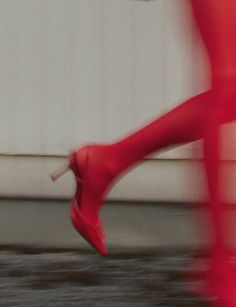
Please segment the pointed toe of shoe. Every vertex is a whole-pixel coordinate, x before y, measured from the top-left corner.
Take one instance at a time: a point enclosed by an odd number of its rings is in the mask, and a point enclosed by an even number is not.
[[[100,221],[99,221],[97,225],[92,225],[94,224],[89,223],[80,211],[77,205],[76,201],[74,201],[71,208],[71,212],[70,216],[74,227],[87,242],[92,246],[101,254],[104,256],[108,255],[104,242],[104,235]]]

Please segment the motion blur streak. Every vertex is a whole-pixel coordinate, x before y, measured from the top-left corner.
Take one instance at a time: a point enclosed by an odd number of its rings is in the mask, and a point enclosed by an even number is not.
[[[194,15],[208,53],[211,67],[211,80],[212,88],[208,96],[208,100],[206,103],[204,121],[199,124],[204,126],[204,160],[209,192],[207,204],[210,213],[208,216],[209,232],[213,239],[213,243],[209,257],[209,266],[203,274],[204,283],[200,286],[198,290],[203,297],[215,297],[216,299],[212,305],[221,307],[236,306],[236,283],[235,266],[231,261],[233,254],[232,250],[227,246],[230,241],[230,232],[225,222],[222,197],[225,193],[222,184],[222,166],[221,160],[222,144],[226,142],[221,138],[222,127],[224,123],[232,121],[236,118],[236,91],[235,87],[236,75],[236,4],[235,0],[228,0],[224,1],[220,0],[191,0]]]

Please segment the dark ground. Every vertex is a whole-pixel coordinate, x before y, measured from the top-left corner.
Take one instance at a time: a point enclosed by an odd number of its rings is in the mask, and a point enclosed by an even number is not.
[[[109,256],[103,257],[93,252],[73,250],[45,250],[17,247],[0,247],[0,306],[25,306],[53,306],[68,307],[72,306],[101,307],[105,306],[118,307],[140,307],[157,306],[182,307],[186,306],[197,307],[210,306],[198,297],[188,292],[186,288],[199,282],[195,279],[187,279],[186,272],[193,260],[193,252],[184,249],[132,250],[112,250]]]

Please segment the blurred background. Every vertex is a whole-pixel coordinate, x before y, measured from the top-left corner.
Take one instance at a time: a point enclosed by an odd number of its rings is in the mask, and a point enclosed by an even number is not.
[[[192,19],[188,0],[162,0],[152,1],[118,0],[0,0],[0,171],[1,175],[0,194],[0,278],[1,306],[164,306],[200,306],[200,302],[183,293],[182,271],[190,256],[182,248],[195,246],[207,242],[201,216],[201,208],[190,205],[204,201],[205,194],[200,145],[196,143],[152,155],[146,158],[144,163],[123,176],[110,192],[102,213],[110,256],[103,261],[72,228],[69,218],[70,200],[74,193],[75,185],[73,176],[70,172],[53,185],[48,174],[65,162],[70,150],[88,142],[112,142],[145,124],[186,99],[209,88],[207,80],[208,60]],[[225,172],[231,176],[225,183],[233,182],[236,155],[234,146],[225,146]],[[227,195],[227,201],[232,203],[236,198],[233,187]],[[224,133],[233,133],[233,124],[223,126]]]
[[[0,186],[0,195],[5,197],[70,198],[73,190],[69,177],[53,186],[47,174],[64,159],[70,150],[88,142],[111,142],[140,127],[145,123],[186,99],[205,90],[208,86],[205,75],[207,60],[194,28],[188,1],[184,0],[135,1],[123,0],[0,0],[0,64],[0,100],[1,106],[0,133],[0,171],[5,174]],[[187,159],[191,157],[191,146],[154,156],[138,170],[125,178],[125,184],[121,181],[110,195],[111,199],[133,200],[188,201],[194,198],[185,187],[184,177],[188,167]]]
[[[70,173],[53,185],[48,174],[65,161],[70,150],[88,142],[111,142],[140,127],[182,101],[207,89],[207,60],[199,38],[195,30],[188,1],[176,0],[141,1],[115,0],[0,0],[0,101],[1,107],[0,130],[0,170],[2,177],[0,188],[0,195],[3,199],[0,210],[2,210],[0,228],[6,235],[0,239],[0,243],[18,242],[43,244],[49,240],[49,229],[59,227],[60,243],[64,232],[65,238],[64,243],[73,242],[73,234],[77,245],[77,234],[72,233],[68,218],[68,202],[74,192],[74,177]],[[147,210],[146,214],[134,209],[124,209],[127,214],[131,210],[130,216],[139,217],[146,226],[148,233],[151,213],[147,208],[149,203],[186,203],[200,201],[204,194],[199,185],[197,189],[192,175],[195,171],[195,166],[191,160],[194,149],[193,144],[163,153],[157,153],[146,159],[146,162],[123,177],[111,191],[108,198],[113,204],[114,214],[122,214],[114,202],[135,204],[143,202],[142,210]],[[41,202],[40,200],[67,200],[65,207],[63,202]],[[123,245],[121,237],[129,239],[125,234],[119,237]],[[153,242],[158,242],[153,232]],[[55,232],[51,239],[55,244]],[[108,212],[107,221],[109,226],[110,220]],[[138,238],[142,234],[135,232]],[[138,230],[140,222],[136,222]]]
[[[68,174],[54,184],[50,180],[49,173],[66,161],[66,157],[70,150],[88,142],[112,142],[145,124],[186,99],[207,89],[207,73],[208,61],[200,40],[194,26],[188,1],[184,0],[135,1],[122,0],[0,0],[0,103],[1,107],[0,130],[0,170],[2,177],[0,187],[1,207],[1,217],[0,229],[5,235],[0,242],[5,243],[15,242],[48,244],[77,244],[78,236],[74,233],[68,220],[69,202],[74,192],[74,179],[72,174]],[[199,174],[200,178],[192,175],[196,173],[196,162],[193,163],[192,157],[201,157],[199,148],[195,143],[166,152],[156,153],[139,166],[122,177],[109,194],[108,199],[112,204],[107,210],[104,206],[108,228],[115,228],[109,217],[112,211],[127,227],[119,225],[120,229],[126,229],[130,223],[125,221],[120,205],[124,205],[126,214],[141,220],[147,233],[150,229],[151,210],[157,210],[153,204],[178,204],[202,201],[205,195],[203,174]],[[127,244],[134,242],[126,233],[111,241],[123,243],[128,240]],[[174,206],[171,210],[164,206],[162,210],[170,210],[174,217],[179,206]],[[136,210],[125,204],[143,205]],[[178,231],[179,223],[175,223],[174,233],[182,233]],[[133,235],[140,239],[141,234],[136,230]],[[149,243],[158,242],[153,232],[153,239]],[[60,234],[57,243],[55,239],[55,232]],[[170,240],[168,234],[163,241]],[[148,237],[143,234],[145,243]],[[138,230],[140,222],[136,222]]]
[[[52,183],[48,173],[67,161],[67,153],[87,142],[112,142],[139,128],[188,98],[208,89],[208,60],[191,15],[191,9],[188,0],[159,0],[155,1],[111,0],[0,0],[0,163],[2,178],[0,186],[0,231],[5,234],[0,240],[0,244],[15,243],[69,245],[86,244],[72,229],[68,216],[70,203],[75,187],[73,175],[69,173],[57,182]],[[206,199],[205,181],[201,160],[201,147],[198,142],[148,156],[143,164],[123,176],[110,192],[107,200],[111,206],[104,206],[103,212],[106,226],[109,230],[108,241],[112,244],[149,244],[172,244],[178,233],[179,241],[189,243],[196,238],[190,237],[192,221],[186,221],[185,217],[192,203],[200,203]],[[222,152],[225,174],[221,181],[226,187],[225,201],[231,203],[236,199],[235,189],[230,182],[234,182],[236,149],[231,142],[226,142]],[[235,123],[222,126],[223,135],[235,135]],[[161,224],[173,225],[162,231]],[[110,216],[114,216],[118,223],[114,224]],[[169,235],[168,229],[175,235]],[[179,219],[184,222],[173,222]]]

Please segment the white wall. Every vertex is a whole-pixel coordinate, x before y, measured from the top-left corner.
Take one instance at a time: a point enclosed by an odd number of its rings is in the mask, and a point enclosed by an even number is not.
[[[0,124],[1,136],[0,153],[63,155],[71,148],[88,141],[109,141],[119,137],[138,127],[200,89],[193,88],[193,48],[192,23],[186,2],[181,0],[161,0],[150,2],[124,0],[0,0],[0,59],[1,63],[0,78],[1,119]],[[202,79],[205,73],[200,71]]]
[[[154,118],[186,98],[202,91],[207,87],[205,80],[205,65],[207,61],[200,42],[193,30],[190,8],[187,0],[161,0],[144,2],[128,0],[0,0],[0,104],[1,108],[0,129],[0,169],[5,168],[6,162],[5,154],[15,155],[7,160],[11,171],[5,173],[6,178],[0,189],[0,195],[55,196],[53,189],[41,174],[40,160],[45,167],[45,156],[65,156],[70,149],[89,141],[112,141],[128,133]],[[25,160],[21,171],[15,176],[13,163],[21,165],[21,155],[35,155],[35,164]],[[161,155],[164,158],[173,158],[188,157],[189,147]],[[139,191],[138,178],[131,179],[133,195],[137,198],[145,198]],[[176,198],[176,192],[170,193],[169,188],[163,189],[163,198]],[[124,187],[119,190],[117,198],[126,196]],[[178,192],[179,186],[178,178],[173,184]],[[37,174],[37,184],[29,179]],[[39,192],[36,184],[43,187]],[[151,198],[156,199],[155,193]],[[16,180],[19,175],[21,180]]]

